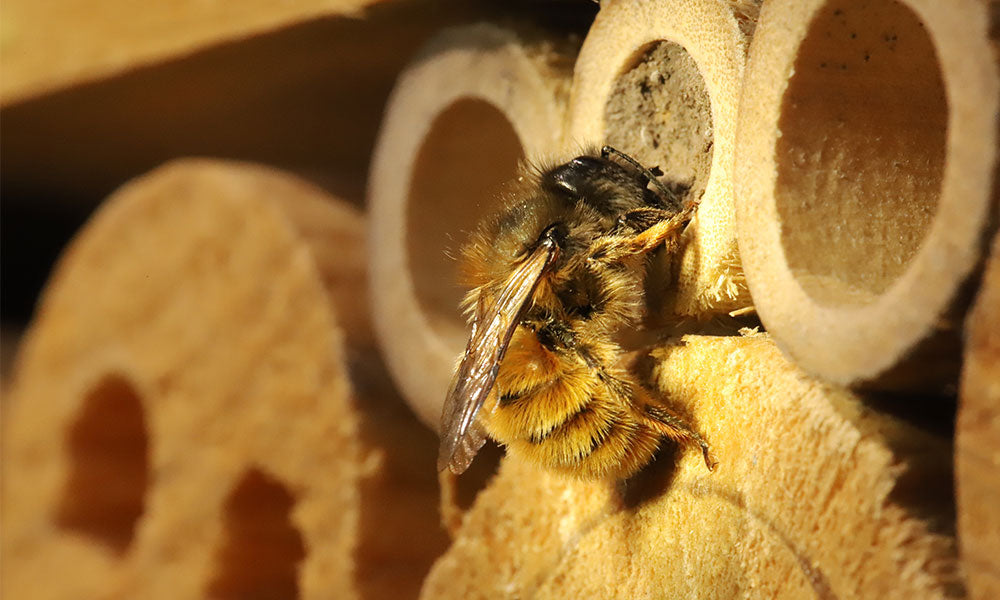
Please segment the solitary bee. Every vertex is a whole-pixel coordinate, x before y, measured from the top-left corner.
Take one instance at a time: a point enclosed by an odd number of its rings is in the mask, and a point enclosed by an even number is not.
[[[512,451],[544,466],[585,478],[626,479],[650,461],[662,438],[699,446],[710,471],[717,465],[707,444],[695,430],[655,400],[652,393],[620,364],[624,351],[612,338],[617,329],[636,322],[641,315],[645,255],[659,247],[676,252],[680,235],[696,210],[693,202],[684,207],[650,169],[607,145],[599,155],[586,154],[548,170],[521,174],[503,210],[480,225],[462,251],[464,274],[471,288],[462,304],[471,316],[471,336],[444,403],[438,469],[462,473],[489,436]]]

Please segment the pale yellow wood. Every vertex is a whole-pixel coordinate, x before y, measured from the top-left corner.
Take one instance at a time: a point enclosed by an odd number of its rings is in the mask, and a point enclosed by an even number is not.
[[[364,8],[380,0],[319,0],[212,2],[185,0],[134,2],[127,0],[6,0],[0,14],[0,105],[6,105],[54,90],[104,77],[172,57],[186,54],[206,46],[246,37],[321,16],[360,16]]]
[[[431,41],[401,75],[389,100],[369,175],[368,202],[371,218],[371,263],[374,319],[380,342],[395,380],[420,419],[436,430],[455,362],[465,346],[467,331],[459,306],[463,294],[455,258],[468,232],[500,202],[501,185],[515,176],[519,159],[537,161],[556,154],[562,139],[573,47],[565,43],[526,36],[494,25],[482,24],[447,30]]]
[[[36,318],[26,333],[4,414],[3,461],[2,595],[6,598],[159,598],[240,597],[249,591],[306,598],[387,598],[414,596],[431,561],[445,544],[436,514],[435,438],[414,419],[392,388],[375,350],[366,310],[364,222],[358,211],[299,179],[265,167],[209,160],[185,160],[169,164],[124,186],[110,197],[66,251],[45,292]]]
[[[990,3],[974,1],[775,0],[764,4],[751,48],[740,110],[736,158],[736,223],[744,270],[759,316],[781,347],[806,370],[842,384],[872,381],[883,387],[927,391],[948,389],[958,378],[960,321],[969,299],[962,287],[980,263],[991,228],[995,227],[998,143],[996,116],[1000,110],[1000,86],[990,23]]]
[[[707,471],[699,453],[666,449],[655,462],[626,483],[578,481],[508,458],[461,522],[452,547],[434,566],[422,590],[423,599],[478,598],[864,598],[905,599],[944,598],[961,590],[954,537],[932,532],[949,505],[950,446],[943,440],[871,411],[855,396],[812,379],[788,362],[765,334],[748,337],[686,337],[677,345],[657,349],[654,377],[671,404],[688,415],[713,446],[720,462],[714,474]]]
[[[960,397],[960,407],[957,420],[955,464],[959,538],[961,545],[963,568],[971,598],[981,600],[1000,597],[1000,236],[994,240],[992,252],[974,308],[965,323],[966,340]]]

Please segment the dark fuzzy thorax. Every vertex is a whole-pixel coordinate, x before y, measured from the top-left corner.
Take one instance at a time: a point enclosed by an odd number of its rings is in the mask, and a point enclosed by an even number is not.
[[[503,207],[481,224],[463,250],[463,280],[472,290],[467,305],[472,305],[478,297],[478,289],[501,283],[519,259],[532,249],[545,229],[554,224],[561,224],[565,232],[558,260],[546,277],[546,285],[540,286],[539,296],[552,292],[570,304],[566,308],[579,307],[575,314],[582,315],[588,307],[602,307],[615,303],[615,290],[623,286],[629,288],[641,283],[642,272],[617,275],[618,282],[610,286],[583,265],[586,251],[600,238],[614,233],[621,228],[620,217],[627,212],[645,207],[662,205],[663,201],[647,187],[642,174],[600,156],[584,155],[564,164],[548,168],[526,168],[505,192]],[[542,305],[557,312],[559,308],[542,301]],[[624,299],[630,305],[633,299]]]

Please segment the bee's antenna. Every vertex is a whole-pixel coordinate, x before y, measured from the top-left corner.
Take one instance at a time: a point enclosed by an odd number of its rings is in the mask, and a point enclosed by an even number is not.
[[[629,155],[609,145],[604,145],[601,150],[601,157],[606,159],[612,154],[622,159],[638,170],[648,181],[654,185],[664,198],[676,206],[681,208],[681,203],[673,191],[666,187],[658,178],[656,172],[644,166],[638,161]]]

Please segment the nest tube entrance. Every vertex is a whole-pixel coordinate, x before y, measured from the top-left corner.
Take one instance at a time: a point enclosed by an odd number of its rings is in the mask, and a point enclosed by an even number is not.
[[[782,348],[807,371],[836,382],[899,390],[941,390],[953,385],[958,373],[958,319],[969,301],[961,290],[983,255],[984,243],[995,222],[994,164],[996,156],[998,89],[983,6],[961,1],[952,12],[924,0],[864,2],[853,0],[794,2],[779,0],[764,7],[750,52],[739,117],[736,159],[736,203],[737,233],[747,282],[760,318]]]
[[[456,256],[470,231],[495,207],[504,182],[516,176],[518,161],[546,159],[558,155],[563,136],[572,46],[550,39],[539,39],[493,25],[483,24],[447,29],[431,40],[401,75],[390,98],[373,158],[368,191],[371,250],[370,264],[373,316],[379,342],[393,377],[410,407],[429,428],[438,429],[442,406],[457,358],[464,348],[468,331],[459,307],[464,291],[460,286]]]

